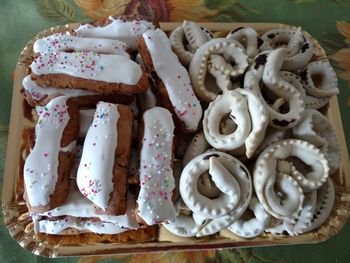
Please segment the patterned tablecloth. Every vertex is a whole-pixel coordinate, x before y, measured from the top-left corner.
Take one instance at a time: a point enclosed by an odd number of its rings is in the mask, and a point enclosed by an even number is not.
[[[345,134],[350,134],[350,15],[350,0],[285,0],[273,1],[249,0],[140,0],[2,0],[0,4],[0,185],[2,189],[2,182],[10,112],[12,88],[12,78],[18,56],[24,45],[38,32],[51,26],[72,22],[82,22],[103,16],[135,13],[151,15],[162,21],[180,21],[184,19],[198,21],[230,22],[234,21],[251,22],[275,22],[299,25],[319,40],[327,52],[338,74],[340,93],[338,97],[340,105]],[[57,259],[52,260],[35,256],[22,248],[11,238],[1,216],[0,221],[0,262],[85,262],[211,262],[350,262],[349,246],[350,240],[350,223],[346,225],[340,233],[330,240],[319,244],[258,248],[216,250],[211,250],[203,252],[175,252],[138,255],[103,257],[89,257]],[[349,149],[350,136],[347,136]]]

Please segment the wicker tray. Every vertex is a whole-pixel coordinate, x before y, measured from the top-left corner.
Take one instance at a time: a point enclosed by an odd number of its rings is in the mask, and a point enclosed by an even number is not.
[[[85,255],[113,254],[183,250],[192,250],[254,246],[268,246],[284,244],[317,243],[328,239],[339,231],[346,222],[350,214],[350,164],[344,136],[337,98],[333,97],[329,104],[326,114],[335,127],[341,145],[342,159],[340,170],[332,178],[335,184],[336,192],[335,206],[328,220],[319,228],[312,232],[293,237],[281,237],[268,234],[249,240],[232,236],[228,237],[217,235],[213,237],[196,239],[192,238],[179,238],[167,232],[164,228],[160,228],[158,241],[143,243],[105,243],[70,245],[61,245],[59,239],[53,244],[45,239],[39,239],[35,234],[30,226],[31,220],[25,203],[20,194],[21,187],[18,178],[19,157],[23,127],[36,125],[23,117],[23,96],[20,92],[22,88],[22,79],[26,74],[33,55],[32,47],[35,40],[56,32],[64,32],[75,28],[77,24],[68,25],[55,27],[42,31],[29,42],[22,51],[16,67],[13,91],[11,114],[3,188],[2,204],[5,222],[11,235],[21,246],[38,255],[53,257]],[[254,28],[260,33],[275,28],[287,28],[292,26],[273,23],[201,23],[206,27],[212,30],[216,36],[223,36],[232,29],[239,26],[246,26]],[[317,41],[310,36],[316,48],[315,59],[326,58],[325,52]],[[161,23],[162,30],[171,31],[180,23]]]

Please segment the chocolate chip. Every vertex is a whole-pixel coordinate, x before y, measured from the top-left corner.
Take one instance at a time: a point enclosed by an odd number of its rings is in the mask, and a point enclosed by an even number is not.
[[[257,37],[257,48],[260,48],[264,42],[260,37]]]
[[[307,43],[306,43],[302,46],[301,51],[303,53],[309,48],[309,44]]]
[[[255,62],[254,69],[256,69],[256,70],[261,66],[265,65],[267,61],[267,56],[266,54],[263,54],[259,55],[257,58],[256,56]]]
[[[217,157],[215,158],[221,157],[217,154],[210,154],[206,156],[202,159],[204,160],[208,160],[212,157]]]
[[[266,36],[270,39],[272,39],[276,36],[274,35],[276,34],[272,33]]]
[[[307,70],[305,70],[300,73],[300,77],[303,81],[307,83]]]

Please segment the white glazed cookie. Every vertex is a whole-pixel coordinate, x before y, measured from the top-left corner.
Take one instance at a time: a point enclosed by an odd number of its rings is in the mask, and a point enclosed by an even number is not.
[[[75,52],[71,53],[65,52],[48,52],[40,53],[33,61],[30,66],[31,70],[35,75],[54,74],[64,74],[75,77],[112,83],[121,83],[129,85],[137,85],[142,75],[141,67],[135,62],[123,55],[112,55],[100,54],[89,51],[85,51],[81,52]]]
[[[175,185],[172,166],[172,152],[174,125],[170,112],[163,108],[155,107],[146,111],[143,116],[144,133],[142,140],[142,146],[140,156],[140,192],[137,200],[138,206],[138,215],[149,225],[157,224],[166,221],[174,220],[176,216],[176,212],[172,200],[172,196]]]
[[[189,68],[189,72],[195,93],[200,99],[202,101],[207,103],[215,99],[218,94],[219,93],[231,87],[231,82],[230,78],[234,78],[242,75],[248,66],[248,57],[244,49],[240,43],[234,40],[223,38],[217,38],[209,41],[199,48],[194,55]],[[207,74],[209,74],[215,79],[209,82]],[[234,62],[234,66],[232,66],[231,62]]]
[[[45,97],[50,95],[61,94],[67,97],[73,97],[84,96],[97,95],[98,93],[91,91],[87,90],[73,89],[60,89],[49,87],[43,87],[38,85],[35,81],[31,80],[31,79],[30,75],[27,75],[27,76],[23,78],[22,83],[24,89],[26,93],[30,94],[33,99],[38,101],[45,98]]]
[[[283,220],[265,229],[265,231],[271,233],[275,235],[284,235],[289,234],[287,235],[293,236],[301,234],[305,231],[302,230],[309,224],[310,224],[314,216],[314,212],[316,208],[317,196],[317,190],[305,193],[305,197],[301,211],[300,210],[296,223],[288,220]]]
[[[68,111],[67,101],[68,97],[60,96],[51,100],[45,107],[41,107],[38,113],[39,117],[38,121],[35,127],[35,134],[36,138],[34,147],[31,151],[26,160],[24,166],[23,173],[26,190],[26,195],[31,207],[47,206],[50,202],[50,197],[54,192],[58,178],[59,156],[59,152],[72,152],[75,148],[76,141],[65,147],[61,147],[61,142],[64,131],[70,119]]]
[[[94,27],[96,26],[89,24],[82,25],[78,27],[75,31],[78,37],[98,38],[113,39],[119,40],[125,42],[127,46],[135,50],[137,48],[136,41],[137,37],[141,36],[145,31],[156,28],[151,22],[144,20],[125,21],[121,19],[110,16],[109,19],[110,23],[107,25]]]
[[[186,237],[192,237],[196,236],[205,222],[205,218],[202,217],[190,211],[183,202],[181,198],[179,198],[175,204],[177,211],[177,215],[175,219],[169,222],[165,222],[162,224],[168,231],[177,236]],[[182,213],[181,211],[185,207],[187,211],[187,213]]]
[[[296,138],[308,141],[309,142],[314,145],[321,150],[324,154],[328,162],[330,169],[330,174],[333,174],[339,168],[341,160],[341,151],[339,142],[337,138],[336,133],[332,125],[328,119],[322,114],[319,111],[311,109],[307,109],[304,114],[303,118],[299,124],[293,128],[293,133]]]
[[[187,70],[182,66],[177,57],[172,51],[169,40],[165,33],[159,29],[146,31],[142,36],[152,60],[152,63],[156,73],[163,83],[166,89],[170,101],[177,117],[186,127],[190,131],[195,131],[197,128],[202,116],[202,108],[200,103],[193,92],[192,85]]]
[[[291,139],[287,139],[276,143],[265,149],[259,156],[254,167],[253,180],[256,193],[259,200],[267,212],[279,219],[293,221],[297,218],[302,206],[304,198],[304,191],[308,192],[320,188],[327,179],[329,175],[329,169],[327,161],[322,153],[313,145],[305,141]],[[300,161],[304,163],[311,168],[305,169]]]
[[[297,29],[276,29],[270,30],[265,33],[261,36],[263,43],[260,48],[261,52],[262,51],[272,50],[281,47],[278,43],[286,43],[285,47],[286,47],[288,51],[284,60],[283,64],[282,69],[290,71],[295,71],[301,69],[306,66],[309,62],[313,55],[314,47],[309,37],[305,35],[300,27]]]
[[[128,47],[126,44],[121,41],[109,39],[91,38],[82,38],[65,34],[57,33],[44,38],[36,40],[34,44],[33,49],[34,53],[54,52],[65,51],[92,51],[97,53],[122,55],[128,57],[130,56],[126,51]]]
[[[249,58],[254,58],[259,52],[259,48],[262,43],[262,41],[259,37],[258,33],[252,28],[246,27],[240,27],[233,29],[225,38],[232,39],[241,43],[245,48],[247,54]]]
[[[282,78],[293,86],[298,90],[301,95],[302,99],[304,100],[305,106],[306,109],[310,108],[314,109],[318,109],[324,106],[328,103],[331,98],[332,97],[316,97],[311,95],[306,92],[306,88],[307,84],[301,78],[301,77],[291,72],[284,71],[280,71],[279,74],[281,78]],[[303,72],[305,73],[302,72],[301,76],[306,79],[306,71]]]
[[[240,89],[236,89],[232,91],[227,91],[222,95],[217,96],[215,100],[210,103],[204,114],[203,123],[203,129],[205,137],[209,144],[215,148],[221,150],[234,150],[238,149],[242,146],[245,146],[246,150],[245,155],[250,158],[263,140],[265,134],[265,130],[268,124],[268,114],[263,103],[259,97],[249,90]],[[227,114],[237,127],[237,128],[226,134],[222,134],[220,130],[220,125],[222,120]]]
[[[232,225],[228,227],[228,230],[239,236],[246,238],[253,238],[262,234],[268,225],[270,221],[270,214],[267,213],[264,208],[259,202],[257,198],[253,196],[249,204],[249,208],[254,214],[254,218],[247,220],[239,219],[232,224]]]
[[[75,228],[80,230],[80,232],[89,232],[89,231],[100,234],[117,234],[132,229],[137,229],[139,226],[134,217],[135,202],[135,198],[132,194],[128,193],[128,208],[126,214],[118,216],[97,214],[94,208],[94,205],[77,190],[76,191],[73,186],[66,201],[63,205],[44,213],[38,213],[33,216],[34,222],[34,231],[37,233],[45,233],[58,235],[64,230],[71,228]]]
[[[196,214],[204,218],[210,219],[196,235],[201,236],[213,234],[227,227],[240,217],[248,206],[252,192],[252,187],[249,173],[242,163],[235,158],[225,153],[214,151],[199,155],[187,164],[182,173],[180,179],[180,194],[185,204]],[[201,175],[208,170],[211,177],[216,186],[221,192],[220,196],[214,199],[210,199],[198,191],[197,187],[197,183]]]
[[[262,99],[269,113],[269,125],[276,128],[283,129],[287,129],[296,125],[300,120],[305,108],[302,96],[298,90],[288,82],[281,77],[279,73],[285,57],[287,53],[286,49],[281,48],[268,52],[261,53],[257,56],[245,75],[244,82],[244,88],[252,90]],[[261,81],[264,85],[263,91],[262,89]]]
[[[339,92],[336,73],[328,61],[324,60],[315,61],[308,64],[303,70],[301,74],[301,77],[304,82],[304,87],[308,95],[317,98],[324,98],[329,100],[332,96],[337,95]]]
[[[113,170],[115,159],[115,153],[117,146],[117,140],[118,136],[117,125],[120,116],[116,105],[111,103],[99,102],[97,105],[93,121],[85,137],[83,152],[77,174],[77,184],[81,193],[93,202],[98,207],[106,211],[109,205],[110,195],[114,188],[113,185]]]
[[[172,49],[179,58],[182,64],[186,66],[189,66],[192,59],[193,55],[199,47],[205,43],[213,38],[213,34],[206,28],[201,26],[194,22],[185,20],[181,26],[174,29],[171,33],[169,38],[171,45]]]

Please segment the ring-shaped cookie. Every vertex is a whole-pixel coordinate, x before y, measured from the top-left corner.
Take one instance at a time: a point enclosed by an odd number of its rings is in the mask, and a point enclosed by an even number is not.
[[[244,88],[252,90],[261,98],[269,113],[269,125],[276,128],[283,129],[287,129],[296,125],[300,119],[305,108],[303,99],[299,91],[287,81],[282,78],[279,73],[287,51],[286,49],[281,48],[268,52],[261,53],[255,58],[253,63],[245,74],[244,83]],[[272,93],[273,101],[266,96],[263,95],[267,93]],[[261,82],[266,90],[266,92],[262,90]]]
[[[324,60],[315,61],[308,64],[301,73],[301,77],[305,84],[305,89],[307,94],[314,97],[319,98],[328,98],[333,96],[339,93],[337,78],[336,74],[334,70],[328,61]]]
[[[234,150],[239,148],[244,145],[246,149],[246,156],[250,158],[260,144],[264,137],[266,128],[268,124],[268,114],[260,98],[252,92],[248,90],[236,89],[235,90],[226,92],[222,95],[220,95],[213,101],[209,105],[204,114],[203,123],[203,131],[206,139],[210,145],[219,150]],[[236,124],[237,128],[232,132],[228,134],[222,134],[220,130],[220,125],[223,118],[228,114],[231,120]]]
[[[298,90],[301,95],[301,96],[305,103],[305,108],[318,109],[324,106],[328,103],[331,98],[332,97],[316,97],[306,93],[305,88],[307,86],[303,80],[297,75],[291,72],[284,71],[280,71],[279,73],[281,78],[282,78],[293,86]]]
[[[232,39],[241,43],[245,48],[247,54],[249,58],[254,58],[259,52],[259,48],[262,43],[262,41],[259,37],[257,32],[252,28],[246,27],[238,27],[230,32],[225,38]]]
[[[270,30],[265,33],[261,36],[263,43],[260,48],[260,52],[261,51],[273,50],[281,46],[277,44],[283,43],[288,50],[287,56],[284,60],[283,64],[282,69],[289,71],[295,71],[304,67],[308,64],[313,55],[314,50],[314,46],[311,40],[303,33],[301,28],[297,29],[276,29]]]
[[[331,179],[329,178],[328,178],[325,184],[322,185],[317,191],[317,200],[316,207],[314,211],[312,221],[307,224],[299,229],[298,230],[299,233],[303,233],[311,231],[317,228],[323,224],[328,218],[333,208],[335,200],[335,192],[334,185]]]
[[[248,172],[242,163],[235,158],[225,153],[213,151],[198,156],[188,163],[181,174],[180,183],[180,193],[184,202],[193,212],[210,219],[223,217],[228,215],[237,208],[237,205],[241,203],[241,200],[250,199],[251,193],[251,184]],[[210,199],[200,194],[197,188],[197,182],[201,175],[208,170],[214,182],[222,193],[217,199]]]
[[[304,233],[303,228],[311,222],[314,216],[314,212],[316,208],[317,194],[317,189],[311,192],[305,193],[305,197],[302,208],[295,223],[287,220],[283,220],[279,223],[268,228],[267,227],[265,231],[275,235],[287,235],[294,236],[299,234]]]
[[[304,116],[300,123],[297,126],[293,127],[293,133],[296,138],[304,140],[309,142],[314,145],[321,150],[324,154],[328,162],[330,169],[330,174],[332,174],[339,168],[341,160],[341,151],[339,142],[335,131],[332,125],[328,119],[322,114],[318,111],[313,109],[306,109],[304,115]]]
[[[253,212],[255,217],[251,219],[247,220],[240,219],[236,221],[230,226],[228,228],[230,231],[239,236],[246,238],[253,238],[263,233],[265,229],[268,225],[270,221],[270,214],[266,212],[264,208],[259,202],[256,197],[252,197],[250,202],[249,205],[249,209]]]
[[[305,141],[292,139],[287,139],[274,144],[264,150],[259,156],[255,164],[253,177],[253,181],[256,193],[259,200],[267,211],[272,215],[277,218],[291,221],[297,218],[298,214],[302,207],[304,196],[303,191],[311,191],[320,188],[327,179],[329,175],[329,169],[327,161],[322,153],[313,145]],[[298,163],[298,160],[303,162],[310,168],[305,171],[300,172],[294,162]],[[279,187],[283,187],[280,192],[276,193],[274,188],[276,181]],[[285,191],[286,200],[280,198]],[[281,199],[284,202],[281,204]]]
[[[182,64],[186,66],[189,66],[192,59],[193,55],[198,48],[205,43],[213,38],[212,32],[194,22],[188,21],[185,20],[181,26],[172,31],[169,38],[171,45],[173,50],[177,55]]]
[[[188,214],[181,213],[181,208],[186,205],[184,205],[182,199],[181,201],[181,198],[176,201],[175,206],[177,211],[177,215],[175,219],[171,221],[165,222],[162,223],[163,227],[165,227],[168,231],[177,236],[184,237],[191,237],[196,236],[199,231],[200,230],[202,225],[204,224],[205,220],[198,220],[198,216],[194,213]]]
[[[189,69],[189,71],[194,90],[197,96],[204,102],[209,102],[215,99],[218,94],[218,91],[210,90],[206,83],[206,76],[208,71],[211,71],[211,74],[221,74],[223,79],[228,79],[232,77],[237,77],[243,74],[248,65],[248,57],[242,45],[236,41],[224,38],[217,38],[209,41],[200,47],[193,56]],[[218,88],[222,90],[226,89],[227,80],[224,87],[218,83]],[[218,79],[217,75],[215,79]]]

